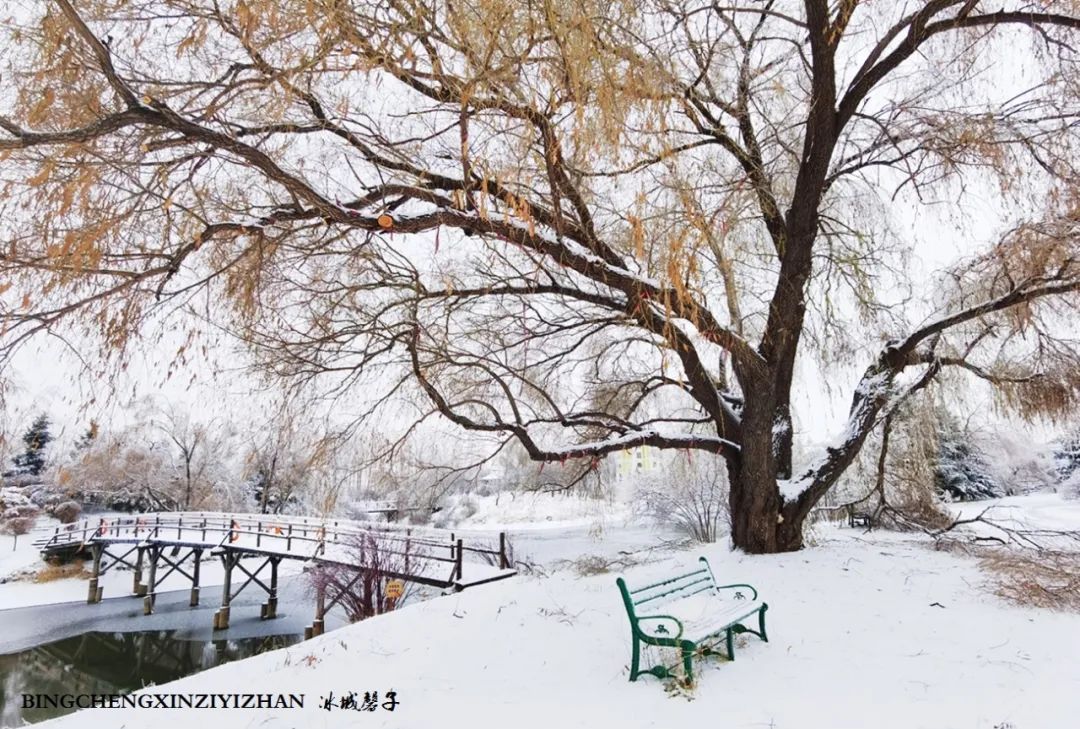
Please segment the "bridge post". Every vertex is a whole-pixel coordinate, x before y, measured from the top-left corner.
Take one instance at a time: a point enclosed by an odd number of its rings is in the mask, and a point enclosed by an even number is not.
[[[202,549],[193,549],[194,561],[192,576],[193,580],[190,597],[189,606],[194,607],[199,605],[200,581],[200,570]]]
[[[222,604],[218,611],[214,614],[213,625],[214,630],[223,630],[228,628],[230,615],[231,583],[233,568],[235,566],[236,556],[232,551],[226,549],[221,556],[225,570],[222,597]]]
[[[145,596],[147,592],[146,586],[142,582],[145,547],[138,547],[136,561],[133,578],[133,594],[137,596]]]
[[[323,634],[325,625],[324,617],[325,613],[325,585],[322,580],[316,580],[316,604],[315,617],[311,626],[305,628],[305,639],[307,639]]]
[[[505,569],[509,567],[506,548],[506,534],[504,531],[499,533],[499,559],[500,563],[499,565],[501,569]]]
[[[455,552],[455,562],[454,575],[456,579],[461,580],[463,576],[462,574],[463,566],[463,540],[457,538]]]
[[[277,611],[278,597],[277,593],[278,585],[278,567],[282,557],[270,557],[269,558],[271,570],[268,601],[262,607],[262,619],[271,619],[277,617]]]
[[[145,616],[153,613],[155,598],[157,578],[157,567],[161,551],[160,545],[153,545],[149,547],[149,557],[150,561],[148,582],[145,586],[143,611]]]
[[[87,604],[95,604],[100,602],[102,598],[103,588],[99,586],[99,579],[102,555],[104,550],[104,546],[100,544],[91,544],[91,550],[93,557],[93,564],[91,577],[89,581]]]

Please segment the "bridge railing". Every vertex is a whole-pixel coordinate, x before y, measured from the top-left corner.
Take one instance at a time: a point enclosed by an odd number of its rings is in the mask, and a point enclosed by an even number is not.
[[[45,552],[85,545],[91,541],[132,542],[155,540],[269,552],[305,559],[317,558],[355,564],[356,550],[362,550],[367,539],[377,539],[378,549],[384,555],[407,556],[453,565],[451,579],[461,579],[463,563],[468,555],[499,568],[509,567],[504,534],[500,534],[498,548],[472,543],[467,544],[460,536],[446,530],[393,526],[382,523],[267,514],[225,514],[218,512],[176,512],[88,518],[74,524],[55,528],[35,540],[35,546]]]

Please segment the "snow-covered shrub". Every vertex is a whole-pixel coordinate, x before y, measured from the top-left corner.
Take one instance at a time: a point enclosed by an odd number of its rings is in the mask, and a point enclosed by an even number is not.
[[[250,509],[243,483],[230,461],[234,457],[228,443],[229,433],[223,429],[190,424],[187,420],[177,417],[167,434],[162,426],[141,424],[123,431],[101,434],[58,474],[57,483],[71,500],[117,510],[130,511],[217,509]]]
[[[30,505],[32,502],[25,494],[23,489],[15,488],[8,488],[0,489],[0,500],[9,508],[26,505]]]
[[[61,503],[70,499],[66,491],[56,484],[49,483],[30,489],[29,494],[30,501],[48,511],[50,511]]]
[[[15,474],[4,477],[3,485],[5,488],[22,489],[43,483],[45,479],[42,475],[22,474]]]
[[[31,504],[23,504],[25,505],[16,506],[15,509],[18,517],[31,518],[35,518],[39,515],[41,510],[35,505]]]
[[[62,524],[69,524],[75,522],[81,514],[82,510],[81,506],[77,502],[71,501],[66,501],[53,508],[51,514]]]
[[[341,593],[340,603],[350,620],[354,622],[391,611],[404,605],[410,598],[417,583],[403,578],[404,592],[397,598],[389,597],[385,590],[391,574],[403,577],[422,577],[430,563],[423,548],[399,533],[369,532],[355,537],[349,547],[351,566],[329,562],[319,563],[308,572],[312,588],[325,590],[334,597]]]
[[[715,542],[730,522],[728,507],[729,486],[726,466],[723,459],[703,453],[688,454],[674,458],[669,467],[642,476],[638,482],[637,497],[640,508],[648,515],[662,522],[672,524],[697,541],[708,543]]]

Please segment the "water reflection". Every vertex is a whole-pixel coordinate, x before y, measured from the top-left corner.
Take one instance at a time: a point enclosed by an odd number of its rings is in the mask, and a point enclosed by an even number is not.
[[[62,709],[22,709],[21,694],[103,694],[124,693],[150,685],[162,684],[212,667],[297,643],[302,637],[295,635],[266,636],[234,640],[190,640],[176,637],[176,631],[153,631],[149,632],[93,632],[43,645],[15,654],[0,656],[0,727],[14,727],[26,722],[38,722],[73,711]]]

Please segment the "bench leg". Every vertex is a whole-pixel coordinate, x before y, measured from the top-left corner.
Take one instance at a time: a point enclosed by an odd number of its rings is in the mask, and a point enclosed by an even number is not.
[[[686,687],[693,687],[692,657],[696,649],[696,644],[684,640],[681,645],[682,659],[685,677]]]
[[[763,604],[758,613],[759,615],[759,633],[761,638],[764,642],[768,642],[767,634],[765,624],[765,613],[768,608],[767,604]]]
[[[726,631],[726,645],[729,661],[735,661],[734,650],[734,633],[732,628],[728,627]]]
[[[635,633],[632,638],[632,659],[630,673],[630,681],[635,682],[640,672],[639,670],[640,658],[640,643]]]

